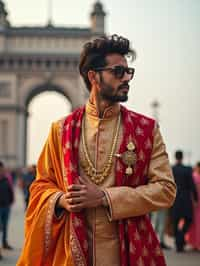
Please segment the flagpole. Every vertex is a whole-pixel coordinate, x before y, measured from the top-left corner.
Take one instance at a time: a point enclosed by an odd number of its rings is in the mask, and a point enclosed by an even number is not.
[[[52,14],[53,4],[53,0],[48,0],[48,24],[50,27],[53,23],[52,22]]]

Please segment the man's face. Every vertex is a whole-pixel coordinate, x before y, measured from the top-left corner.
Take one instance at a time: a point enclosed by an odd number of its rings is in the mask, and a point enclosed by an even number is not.
[[[124,102],[128,100],[129,83],[130,79],[130,75],[125,72],[123,76],[124,77],[119,78],[114,75],[113,71],[105,70],[98,73],[99,75],[99,93],[102,99],[112,102],[112,103],[117,102]],[[113,68],[117,66],[122,66],[127,68],[128,67],[127,60],[122,55],[118,54],[111,54],[106,56],[106,60],[107,64],[104,68]]]

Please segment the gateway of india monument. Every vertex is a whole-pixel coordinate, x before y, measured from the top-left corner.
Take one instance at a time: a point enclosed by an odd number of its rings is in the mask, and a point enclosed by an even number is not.
[[[70,27],[58,27],[52,24],[50,19],[46,26],[33,27],[29,26],[19,27],[12,25],[9,21],[7,10],[4,2],[0,0],[0,160],[4,161],[7,166],[14,167],[24,166],[26,162],[27,131],[28,109],[29,104],[33,98],[40,93],[46,91],[55,91],[65,96],[71,104],[72,110],[84,103],[87,97],[87,93],[78,74],[78,65],[79,55],[82,47],[85,42],[91,39],[105,34],[104,26],[105,14],[102,4],[98,0],[94,3],[90,17],[90,25],[88,28]]]

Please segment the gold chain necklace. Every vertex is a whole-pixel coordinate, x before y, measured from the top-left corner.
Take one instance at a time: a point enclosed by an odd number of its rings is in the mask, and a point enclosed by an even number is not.
[[[105,163],[105,164],[102,171],[97,171],[97,170],[94,165],[90,158],[87,145],[86,142],[86,138],[85,133],[86,129],[85,124],[85,116],[83,120],[82,131],[82,139],[83,149],[85,157],[85,161],[81,161],[81,165],[86,174],[87,174],[94,183],[98,185],[98,184],[102,183],[109,174],[111,170],[112,163],[112,159],[115,151],[116,146],[119,133],[121,118],[120,114],[119,114],[115,129],[114,128],[110,154],[109,152],[107,163]]]

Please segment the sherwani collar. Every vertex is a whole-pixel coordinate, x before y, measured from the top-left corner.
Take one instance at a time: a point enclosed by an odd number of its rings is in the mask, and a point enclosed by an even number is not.
[[[104,119],[111,119],[117,116],[118,116],[118,115],[120,111],[120,104],[117,103],[113,105],[106,108],[104,111],[103,115],[101,119],[103,120]],[[95,105],[89,101],[88,101],[86,105],[86,106],[85,110],[87,115],[91,118],[97,120],[95,119],[100,119],[99,116],[98,112]]]

